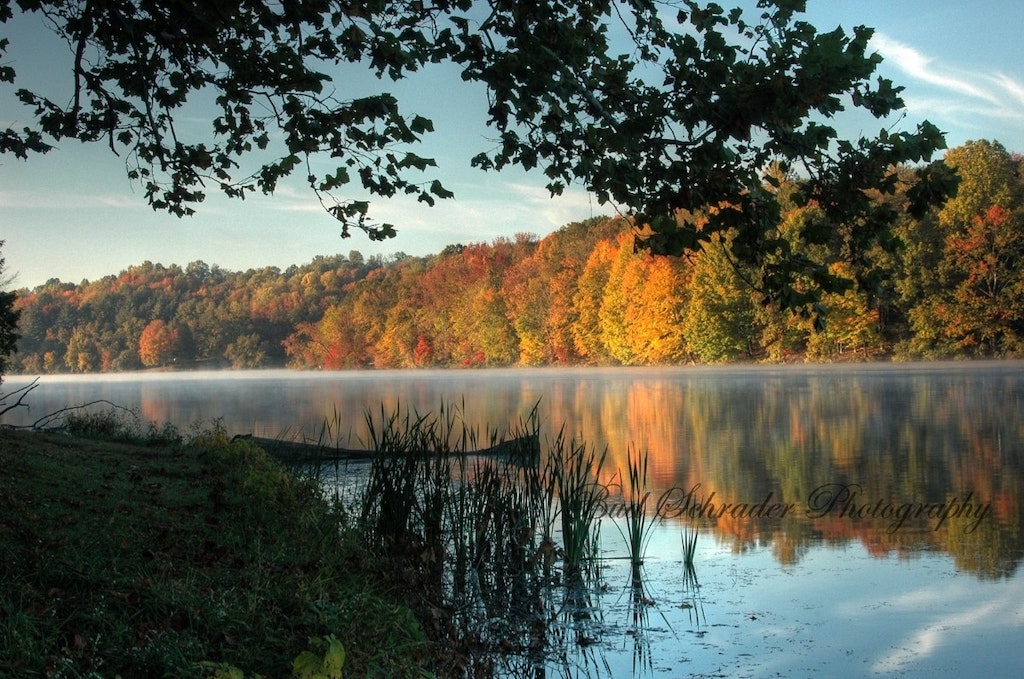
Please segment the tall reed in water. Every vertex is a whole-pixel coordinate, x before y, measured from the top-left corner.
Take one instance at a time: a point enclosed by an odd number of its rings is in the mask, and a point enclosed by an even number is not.
[[[648,512],[647,501],[649,497],[647,482],[648,457],[646,452],[641,453],[636,451],[631,447],[628,453],[626,486],[623,488],[624,498],[623,516],[625,520],[625,538],[630,558],[632,579],[634,583],[640,582],[644,556],[652,534],[652,529],[658,520],[656,515],[652,517]]]
[[[696,583],[696,575],[694,562],[697,542],[698,538],[698,531],[696,527],[688,525],[683,525],[681,538],[682,544],[685,570],[689,579]]]
[[[580,442],[567,440],[562,431],[541,455],[536,409],[518,429],[501,438],[491,435],[486,455],[473,454],[477,437],[464,426],[460,435],[453,409],[443,409],[440,417],[383,412],[377,420],[368,419],[369,447],[377,451],[371,462],[359,519],[366,544],[396,562],[413,586],[422,588],[434,614],[446,616],[439,632],[453,648],[472,647],[467,657],[485,657],[481,649],[516,649],[531,655],[558,651],[549,645],[567,639],[565,625],[590,624],[594,609],[589,597],[590,585],[598,570],[599,517],[607,491],[597,481],[606,457]],[[559,558],[565,587],[557,586]]]
[[[695,557],[698,538],[698,530],[696,526],[685,524],[682,529],[683,569],[683,592],[689,597],[689,601],[684,603],[684,607],[690,611],[691,621],[696,623],[699,628],[703,616],[705,624],[706,623],[700,591],[700,587],[697,577],[695,566]]]
[[[422,452],[416,445],[422,434],[419,430],[427,425],[423,417],[412,418],[407,412],[403,417],[397,409],[389,415],[381,405],[381,425],[367,412],[366,419],[370,448],[375,451],[361,505],[360,522],[364,530],[364,536],[378,547],[388,546],[412,533],[414,512],[419,500],[416,494],[417,473]]]
[[[574,580],[584,575],[584,570],[594,565],[597,554],[596,532],[598,515],[602,508],[606,490],[596,482],[605,461],[607,448],[599,456],[595,450],[576,440],[566,442],[563,428],[556,438],[551,454],[552,463],[549,470],[552,484],[557,491],[562,532],[565,574],[567,579]]]

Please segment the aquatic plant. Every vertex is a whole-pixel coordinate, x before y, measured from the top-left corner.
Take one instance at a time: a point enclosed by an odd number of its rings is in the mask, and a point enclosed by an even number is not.
[[[659,515],[648,512],[647,502],[649,498],[647,487],[648,456],[646,452],[638,452],[631,447],[628,452],[626,485],[623,489],[623,510],[622,515],[626,529],[618,528],[625,538],[630,561],[633,584],[641,582],[641,571],[645,554],[653,529],[659,520]]]
[[[597,519],[603,505],[606,490],[594,480],[599,477],[607,454],[607,448],[600,454],[583,442],[575,439],[566,441],[563,427],[555,439],[549,459],[550,467],[545,471],[557,493],[562,532],[564,569],[567,580],[574,580],[584,575],[584,570],[595,565],[597,553],[596,546]]]
[[[386,558],[407,576],[411,588],[420,590],[427,618],[437,625],[431,635],[459,659],[452,661],[467,671],[489,673],[496,656],[511,654],[541,664],[565,651],[563,645],[600,634],[591,593],[599,576],[600,516],[608,492],[597,480],[607,456],[560,432],[541,455],[536,407],[518,426],[501,436],[486,433],[487,455],[473,454],[478,436],[464,427],[461,408],[445,406],[437,415],[381,411],[368,421],[369,443],[377,451],[371,461],[357,521],[366,545]],[[646,483],[646,465],[635,470],[637,488]]]
[[[692,580],[696,583],[696,575],[694,563],[698,536],[698,530],[694,527],[690,525],[684,525],[682,529],[681,538],[682,546],[683,550],[684,566],[688,574],[692,574]]]
[[[701,623],[701,619],[704,615],[702,599],[700,597],[700,587],[697,576],[695,565],[696,550],[699,532],[697,527],[689,524],[684,524],[681,534],[681,539],[683,555],[683,590],[688,599],[682,606],[691,612],[691,621],[695,621],[698,627]]]
[[[416,495],[416,479],[420,457],[415,444],[425,434],[420,430],[428,426],[423,419],[406,414],[400,423],[400,410],[387,414],[381,405],[382,420],[379,426],[368,412],[366,419],[370,443],[377,452],[373,459],[361,505],[360,524],[370,545],[376,547],[392,547],[401,539],[411,535],[413,513],[419,501]]]
[[[161,425],[143,420],[137,409],[129,409],[101,399],[82,406],[66,407],[48,415],[37,422],[42,427],[52,427],[59,422],[59,428],[72,435],[88,438],[127,442],[155,446],[168,445],[172,446],[181,444],[184,438],[180,431],[168,422]],[[106,405],[106,410],[91,410],[89,406]],[[219,422],[214,422],[213,427],[219,426]]]

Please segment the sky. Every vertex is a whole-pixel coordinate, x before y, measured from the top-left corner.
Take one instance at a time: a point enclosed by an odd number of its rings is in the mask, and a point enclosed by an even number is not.
[[[470,157],[493,146],[494,133],[484,126],[486,106],[482,92],[468,88],[450,73],[435,70],[397,85],[387,84],[408,110],[432,118],[436,127],[420,154],[436,157],[440,167],[433,172],[457,197],[429,207],[410,198],[374,199],[370,216],[396,226],[399,236],[377,244],[355,230],[351,238],[340,239],[340,225],[325,213],[314,195],[299,181],[285,182],[273,196],[255,196],[242,201],[222,197],[213,189],[196,216],[182,219],[150,209],[140,188],[126,177],[124,161],[102,144],[85,145],[65,139],[53,152],[24,161],[0,155],[0,237],[8,288],[32,288],[54,278],[73,283],[96,279],[145,261],[183,266],[198,260],[233,271],[307,263],[316,256],[340,253],[428,255],[454,243],[486,242],[523,232],[543,236],[571,222],[614,212],[578,187],[570,187],[561,197],[550,199],[543,175],[513,169],[486,173],[470,168]],[[1024,44],[1019,35],[1024,22],[1024,1],[1009,0],[808,0],[805,19],[822,31],[865,24],[876,30],[872,45],[885,59],[878,73],[905,87],[906,118],[895,129],[910,130],[927,118],[946,133],[949,148],[977,139],[999,140],[1008,150],[1024,152]],[[71,77],[53,63],[53,55],[66,46],[48,41],[35,24],[17,20],[0,30],[13,43],[6,62],[16,68],[24,84]],[[0,97],[0,129],[27,124],[29,112],[8,94]],[[838,128],[849,137],[875,133],[883,124],[872,120],[872,128]],[[728,7],[753,1],[718,2]]]

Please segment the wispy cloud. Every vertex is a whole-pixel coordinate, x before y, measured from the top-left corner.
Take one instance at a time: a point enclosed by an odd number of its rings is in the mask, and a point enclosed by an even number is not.
[[[1004,74],[998,74],[992,77],[994,82],[1004,91],[1011,95],[1011,97],[1015,98],[1018,105],[1024,106],[1024,84],[1016,81]]]
[[[518,233],[532,233],[542,236],[569,223],[587,218],[593,214],[605,214],[610,210],[591,203],[588,193],[578,189],[567,189],[563,195],[552,198],[544,187],[516,182],[499,181],[488,184],[485,189],[479,185],[452,185],[457,197],[451,200],[438,200],[433,208],[417,202],[413,198],[404,196],[388,200],[371,199],[370,215],[373,220],[395,224],[400,236],[393,244],[392,249],[401,249],[414,254],[437,252],[448,243],[487,242],[499,237],[511,237]]]
[[[979,598],[969,607],[952,607],[947,612],[940,603],[946,601],[966,600],[965,585],[946,585],[941,588],[925,586],[912,590],[890,602],[894,614],[912,613],[920,626],[909,630],[904,639],[893,639],[891,647],[869,667],[874,673],[890,675],[900,673],[929,657],[953,651],[957,646],[953,639],[963,643],[965,638],[970,637],[974,647],[986,645],[998,647],[1014,634],[1014,621],[1020,621],[1024,612],[1024,607],[1019,596],[1012,596],[1013,589],[1022,590],[1021,584],[1010,585],[1009,596],[1005,591],[990,598]],[[938,611],[933,614],[920,615],[921,610]]]
[[[77,210],[93,208],[114,209],[140,209],[148,207],[141,197],[134,201],[131,196],[120,196],[104,194],[74,193],[57,193],[49,191],[10,190],[12,191],[0,191],[0,208],[10,209],[49,210]]]
[[[917,89],[912,82],[905,83],[904,99],[910,111],[920,111],[932,116],[944,116],[953,120],[958,126],[977,129],[986,126],[982,119],[998,120],[1004,123],[1024,124],[1024,84],[1004,72],[963,69],[926,54],[883,33],[876,33],[870,45],[885,58],[885,63],[900,70],[912,80],[935,88],[923,92]]]

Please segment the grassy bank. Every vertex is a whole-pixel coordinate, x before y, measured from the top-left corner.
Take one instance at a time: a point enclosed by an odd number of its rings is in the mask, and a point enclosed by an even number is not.
[[[393,577],[360,547],[358,539],[346,531],[342,511],[325,500],[316,484],[288,475],[258,448],[213,429],[184,444],[157,435],[133,443],[0,429],[0,676],[123,677],[267,676],[288,677],[298,668],[325,670],[344,656],[345,676],[420,676],[420,668],[431,666],[431,649]]]

